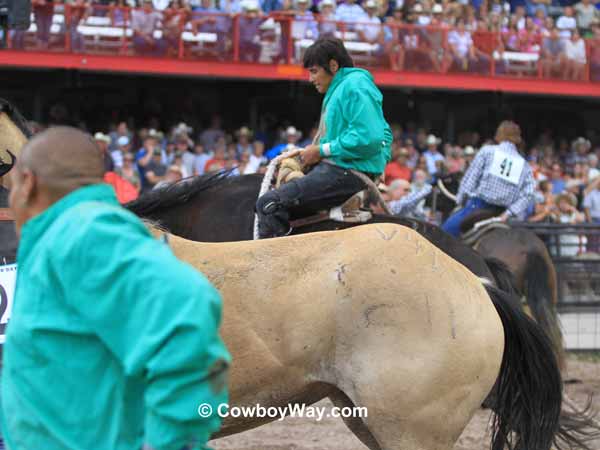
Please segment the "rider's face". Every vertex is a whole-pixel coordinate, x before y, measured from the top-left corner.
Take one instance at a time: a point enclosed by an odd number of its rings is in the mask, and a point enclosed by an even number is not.
[[[323,67],[315,65],[310,67],[308,70],[309,72],[309,80],[315,87],[319,93],[324,94],[326,93],[336,72],[338,68],[337,62],[332,60],[330,63],[330,70],[333,72],[330,75]]]

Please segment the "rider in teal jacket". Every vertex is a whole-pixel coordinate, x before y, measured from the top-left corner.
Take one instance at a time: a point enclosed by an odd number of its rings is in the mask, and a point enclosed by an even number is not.
[[[341,40],[329,37],[319,39],[306,50],[303,63],[309,72],[311,81],[320,94],[325,94],[318,133],[312,145],[288,155],[298,154],[301,161],[307,166],[315,166],[304,177],[296,178],[276,189],[269,191],[258,199],[255,209],[259,219],[259,234],[261,238],[275,237],[289,234],[291,230],[289,222],[293,210],[309,214],[338,205],[365,188],[365,182],[351,171],[361,172],[374,181],[380,176],[391,157],[392,132],[383,115],[381,93],[374,83],[373,78],[366,70],[354,68],[353,63]]]

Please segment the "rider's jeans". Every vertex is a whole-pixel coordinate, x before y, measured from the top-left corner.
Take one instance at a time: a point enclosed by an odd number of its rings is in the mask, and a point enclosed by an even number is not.
[[[453,214],[442,224],[441,228],[448,233],[456,237],[460,237],[460,227],[464,219],[469,215],[476,211],[485,209],[496,208],[496,207],[479,198],[470,198],[465,205],[465,206]]]
[[[289,232],[290,208],[299,209],[303,215],[314,214],[320,210],[330,208],[341,204],[355,193],[365,188],[364,182],[347,170],[329,163],[321,162],[303,177],[295,179],[277,189],[271,190],[258,199],[256,206],[256,211],[259,218],[259,233],[261,238],[282,236]]]

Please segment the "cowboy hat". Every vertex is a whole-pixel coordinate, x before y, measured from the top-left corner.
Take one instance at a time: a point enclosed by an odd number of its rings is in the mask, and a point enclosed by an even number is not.
[[[94,140],[104,142],[108,144],[110,144],[111,140],[109,136],[101,132],[96,132],[94,135]]]

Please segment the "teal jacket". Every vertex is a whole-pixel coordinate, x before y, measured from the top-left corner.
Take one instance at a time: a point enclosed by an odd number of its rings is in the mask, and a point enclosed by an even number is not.
[[[220,419],[216,416],[217,404],[227,403],[226,372],[230,357],[218,334],[221,317],[221,296],[200,273],[176,258],[166,244],[153,238],[138,218],[120,206],[110,185],[100,184],[79,188],[24,224],[18,252],[18,271],[15,296],[4,347],[2,385],[2,419],[3,437],[11,450],[140,450],[145,443],[157,450],[178,450],[192,440],[194,449],[204,449],[209,436],[220,427]],[[213,414],[207,418],[200,417],[197,410],[202,402],[212,406]]]
[[[322,110],[322,118],[325,122],[325,132],[320,141],[320,153],[322,157],[329,158],[332,162],[341,167],[376,174],[383,173],[385,166],[391,157],[392,132],[383,115],[382,104],[382,94],[374,83],[372,75],[364,69],[352,68],[342,68],[335,74],[324,98]]]

